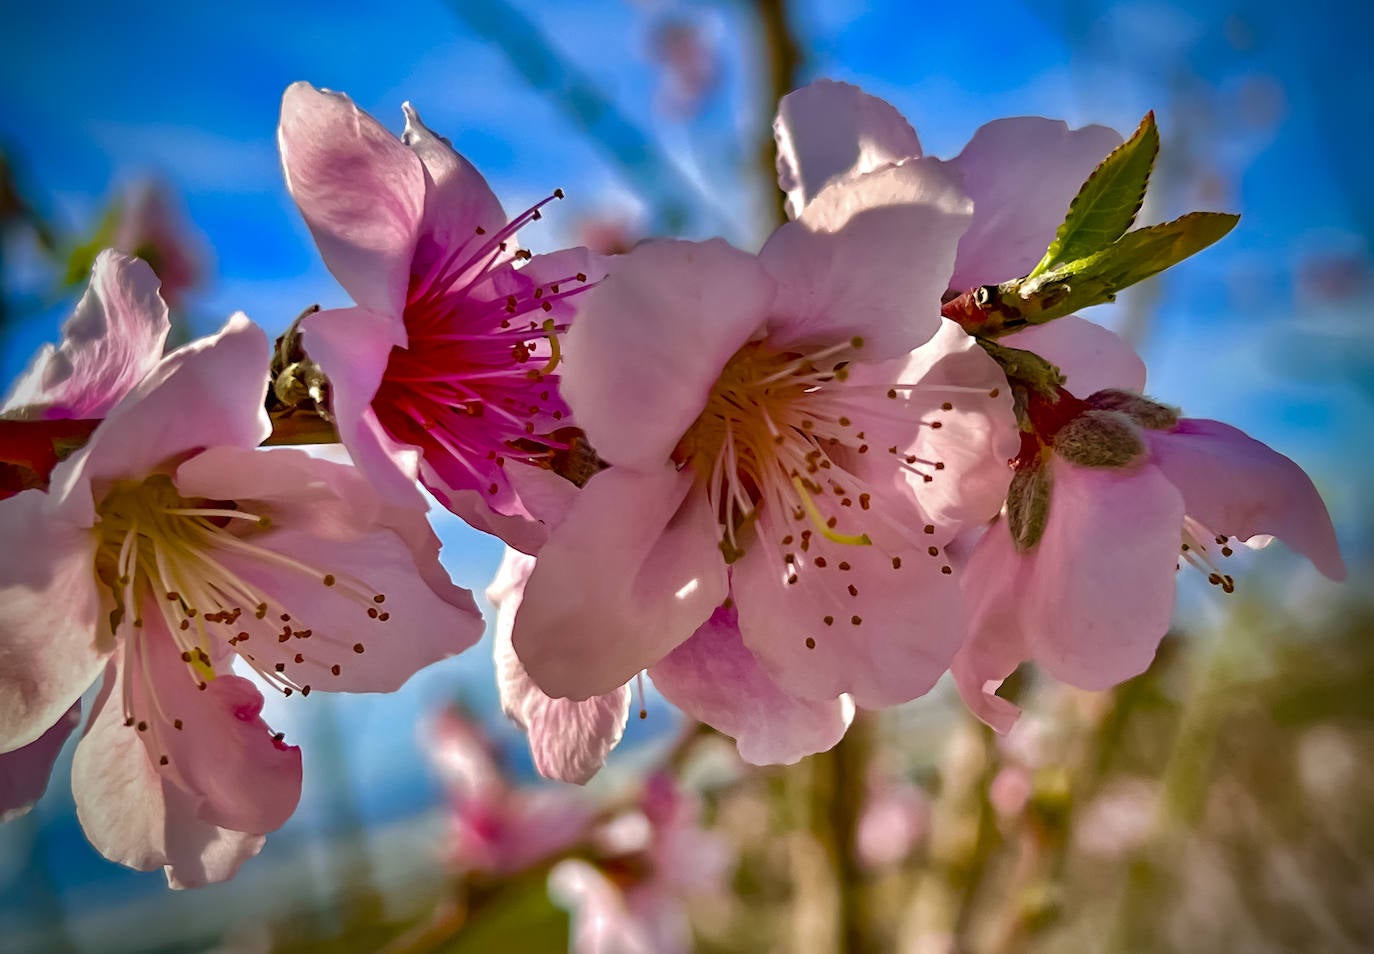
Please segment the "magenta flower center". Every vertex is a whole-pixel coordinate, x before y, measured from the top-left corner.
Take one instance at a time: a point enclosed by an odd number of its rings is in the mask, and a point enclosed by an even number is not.
[[[540,217],[539,208],[562,195],[560,190],[490,234],[483,227],[453,251],[426,259],[423,248],[417,255],[403,315],[409,346],[393,349],[373,406],[383,426],[398,440],[422,447],[425,458],[449,486],[470,487],[496,498],[505,488],[493,471],[512,460],[546,466],[551,453],[569,447],[562,430],[570,412],[558,394],[556,370],[561,360],[560,339],[571,311],[560,303],[590,287],[581,271],[538,283],[514,266],[531,255],[513,247],[515,229]]]

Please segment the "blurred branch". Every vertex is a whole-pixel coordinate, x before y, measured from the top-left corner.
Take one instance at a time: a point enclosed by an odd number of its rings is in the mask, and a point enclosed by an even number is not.
[[[767,80],[762,115],[770,115],[781,98],[798,85],[802,61],[802,52],[790,25],[786,0],[756,0],[755,4],[760,23],[762,42],[763,67]],[[770,135],[759,140],[757,156],[758,165],[766,190],[774,196],[773,206],[776,223],[780,224],[785,221],[785,196],[775,188],[776,174],[775,143]]]
[[[506,0],[454,0],[449,5],[454,14],[482,38],[504,52],[511,65],[532,87],[565,111],[574,123],[611,158],[632,187],[647,201],[657,225],[669,233],[682,230],[691,217],[691,208],[684,199],[690,195],[725,224],[732,216],[684,174],[677,162],[617,108],[586,72],[568,60],[549,41],[544,30]]]

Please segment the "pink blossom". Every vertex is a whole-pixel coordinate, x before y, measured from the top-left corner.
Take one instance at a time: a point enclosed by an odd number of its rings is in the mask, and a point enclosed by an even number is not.
[[[356,302],[356,307],[318,313],[300,324],[306,350],[331,381],[331,408],[340,438],[364,473],[393,500],[412,500],[416,475],[444,505],[473,525],[529,552],[546,536],[539,520],[562,507],[574,488],[552,471],[571,441],[569,410],[559,394],[560,339],[574,313],[575,297],[600,276],[596,258],[582,248],[533,257],[516,244],[515,230],[540,217],[542,207],[562,195],[561,190],[509,220],[483,178],[463,157],[425,127],[414,109],[405,104],[406,129],[399,140],[344,96],[296,82],[284,94],[278,139],[288,186],[332,272]]]
[[[262,402],[270,350],[265,335],[239,315],[218,334],[163,357],[107,414],[86,445],[53,470],[50,492],[27,491],[0,502],[5,539],[29,541],[0,560],[0,612],[6,637],[0,650],[0,752],[23,748],[49,731],[103,671],[104,678],[72,767],[78,816],[93,845],[108,858],[144,870],[163,866],[173,887],[227,879],[294,810],[300,790],[300,751],[271,732],[260,716],[263,698],[252,682],[231,673],[234,656],[285,695],[321,690],[383,691],[398,688],[416,669],[474,643],[482,626],[470,594],[452,586],[437,562],[438,544],[419,510],[394,507],[379,498],[356,471],[291,450],[256,451],[270,430]]]
[[[996,120],[981,127],[959,155],[942,163],[973,202],[973,217],[961,238],[948,288],[961,292],[982,284],[999,282],[1027,274],[1042,257],[1083,181],[1122,139],[1113,129],[1095,125],[1072,130],[1063,122],[1034,116]],[[778,147],[778,180],[787,197],[787,213],[794,218],[829,184],[863,174],[887,164],[914,159],[924,154],[916,132],[893,106],[851,85],[822,79],[786,95],[780,103],[774,129]]]
[[[0,411],[0,500],[24,489],[46,488],[50,473],[64,454],[85,441],[103,415],[149,372],[161,355],[169,328],[167,309],[159,295],[157,279],[145,263],[110,250],[96,257],[90,285],[63,327],[63,341],[57,349],[46,344],[16,383]]]
[[[1008,394],[1000,370],[959,329],[937,317],[955,247],[968,218],[968,203],[936,165],[917,160],[833,184],[814,198],[797,221],[780,227],[756,258],[721,243],[649,242],[620,258],[615,272],[590,294],[566,341],[564,392],[593,446],[612,467],[590,478],[541,551],[514,626],[513,643],[534,681],[552,695],[582,698],[610,691],[683,644],[730,598],[744,646],[787,694],[821,701],[851,693],[857,705],[882,706],[919,696],[940,676],[962,634],[962,608],[943,546],[960,526],[988,518],[1006,491],[1005,460],[1016,444]]]
[[[869,870],[883,869],[903,862],[929,833],[931,825],[931,806],[929,797],[922,788],[887,769],[871,771],[866,786],[865,799],[855,838],[854,851],[859,862]]]
[[[741,757],[753,764],[790,764],[807,755],[830,748],[844,735],[854,711],[848,698],[825,700],[802,699],[783,690],[743,643],[734,609],[718,608],[694,634],[647,671],[660,693],[686,713],[736,740]],[[498,609],[493,643],[503,711],[526,732],[535,766],[546,777],[583,785],[600,769],[623,735],[631,702],[630,685],[582,700],[549,697],[532,681],[512,646],[511,633],[535,559],[510,549],[486,595]]]
[[[167,184],[160,179],[148,178],[133,182],[124,189],[117,208],[117,224],[111,243],[113,247],[148,262],[160,281],[163,298],[174,308],[182,307],[187,294],[206,279],[207,259],[202,238],[190,228]]]
[[[528,869],[576,844],[585,834],[593,818],[590,808],[564,790],[523,788],[510,785],[495,758],[490,740],[472,720],[452,707],[437,714],[428,732],[430,757],[445,782],[449,798],[452,841],[446,853],[453,867],[493,877],[506,877]]]
[[[700,807],[694,796],[676,787],[665,775],[654,775],[647,781],[639,811],[612,821],[603,839],[603,853],[596,864],[581,860],[562,861],[549,875],[549,893],[554,902],[570,910],[573,917],[571,951],[575,954],[681,954],[692,951],[692,935],[684,904],[688,899],[710,895],[723,889],[735,863],[726,840],[699,827]]]
[[[1065,319],[1006,338],[1007,345],[1035,351],[1061,368],[1068,380],[1055,402],[1032,393],[1026,412],[1032,431],[1025,433],[1006,517],[993,525],[974,548],[963,578],[970,607],[969,637],[951,667],[962,695],[975,714],[1002,732],[1016,719],[1018,709],[992,692],[1023,660],[1033,659],[1058,679],[1089,690],[1108,688],[1147,669],[1168,627],[1174,606],[1176,570],[1185,562],[1199,569],[1216,586],[1229,593],[1236,584],[1223,565],[1237,545],[1264,546],[1277,536],[1334,580],[1346,573],[1330,518],[1312,482],[1296,463],[1227,424],[1179,417],[1176,411],[1139,396],[1145,371],[1127,345],[1105,330],[1078,319]]]

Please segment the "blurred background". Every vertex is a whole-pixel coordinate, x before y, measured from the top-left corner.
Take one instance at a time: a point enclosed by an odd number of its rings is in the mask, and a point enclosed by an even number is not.
[[[1374,175],[1374,64],[1361,45],[1374,31],[1374,5],[1336,0],[919,4],[838,0],[466,0],[379,4],[240,2],[231,6],[140,2],[0,5],[0,380],[11,381],[67,314],[97,250],[112,244],[146,257],[162,277],[182,341],[214,330],[237,309],[277,334],[308,304],[344,305],[281,181],[274,136],[281,91],[294,79],[342,90],[397,133],[406,99],[484,173],[509,211],[563,187],[569,197],[521,238],[537,251],[581,243],[613,252],[649,235],[720,236],[756,249],[779,217],[770,125],[778,95],[819,76],[851,81],[895,104],[917,127],[927,154],[953,156],[984,121],[1029,113],[1129,130],[1154,108],[1164,145],[1142,222],[1209,208],[1243,215],[1224,242],[1089,315],[1131,337],[1150,364],[1151,394],[1196,416],[1226,419],[1294,458],[1314,476],[1336,523],[1352,578],[1335,587],[1278,545],[1248,560],[1229,598],[1184,572],[1178,622],[1150,672],[1111,693],[1079,693],[1020,672],[1013,689],[1027,712],[1012,735],[998,739],[964,714],[950,685],[893,712],[861,716],[846,743],[795,768],[745,771],[727,745],[686,725],[651,689],[606,772],[587,789],[554,794],[605,821],[632,809],[647,769],[669,767],[700,810],[689,838],[718,846],[730,859],[671,895],[702,951],[1368,951],[1374,948],[1374,609],[1369,584],[1374,422]],[[0,828],[0,947],[7,951],[567,950],[570,921],[544,889],[548,863],[516,876],[476,875],[454,856],[454,783],[435,759],[437,714],[458,702],[501,759],[510,791],[537,790],[522,739],[499,714],[487,641],[468,654],[422,672],[395,696],[268,698],[267,720],[304,747],[306,782],[300,810],[233,882],[187,893],[104,861],[85,843],[70,797],[68,750],[36,810]],[[480,594],[500,562],[500,544],[436,512],[452,577]],[[604,861],[599,870],[628,892],[646,876]]]

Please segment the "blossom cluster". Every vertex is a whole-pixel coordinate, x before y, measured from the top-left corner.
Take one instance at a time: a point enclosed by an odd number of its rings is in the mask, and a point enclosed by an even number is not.
[[[71,773],[80,821],[103,855],[187,886],[229,878],[293,812],[301,790],[301,752],[262,720],[263,692],[394,691],[421,667],[474,645],[483,627],[473,596],[450,581],[426,517],[429,498],[511,547],[488,596],[497,609],[494,644],[503,708],[526,731],[537,769],[551,778],[585,783],[619,742],[642,673],[683,712],[733,738],[748,763],[789,763],[837,744],[858,708],[883,709],[923,695],[949,670],[973,713],[1003,731],[1018,714],[996,685],[1027,659],[1078,687],[1107,688],[1146,669],[1171,620],[1177,571],[1187,563],[1229,593],[1231,553],[1279,538],[1333,579],[1345,573],[1330,520],[1312,483],[1294,462],[1223,423],[1192,419],[1144,395],[1144,364],[1112,331],[1071,314],[993,323],[994,298],[1069,242],[1062,224],[1123,140],[1112,130],[1026,117],[989,123],[952,159],[925,156],[915,131],[892,106],[849,85],[820,81],[786,96],[775,120],[778,177],[789,217],[754,254],[720,241],[649,240],[616,257],[574,248],[536,256],[519,239],[562,191],[509,216],[480,174],[406,104],[398,138],[343,95],[296,83],[283,98],[278,138],[286,185],[352,307],[306,313],[275,346],[242,314],[216,334],[163,355],[168,311],[147,263],[104,251],[57,347],[43,351],[0,411],[0,523],[11,545],[0,556],[0,809],[19,812],[37,798],[93,684],[99,682]],[[547,822],[467,763],[468,802],[518,828]],[[306,435],[343,444],[351,465],[282,446]],[[573,868],[563,892],[597,903],[601,886]]]

